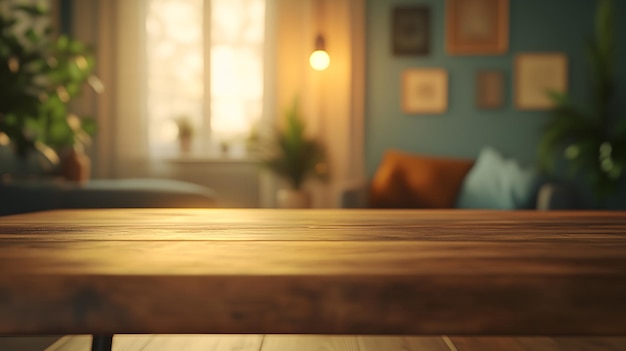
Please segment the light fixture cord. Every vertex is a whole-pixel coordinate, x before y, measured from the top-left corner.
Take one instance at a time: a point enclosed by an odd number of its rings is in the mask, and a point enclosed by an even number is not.
[[[323,36],[325,25],[325,23],[324,0],[316,0],[316,20],[318,32],[317,34]]]

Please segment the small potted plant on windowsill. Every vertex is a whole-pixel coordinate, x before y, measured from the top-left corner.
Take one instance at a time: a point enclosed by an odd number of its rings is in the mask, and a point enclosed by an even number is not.
[[[182,115],[175,119],[177,125],[178,131],[179,150],[183,154],[187,154],[191,151],[194,132],[194,128],[190,118],[186,115]]]
[[[262,164],[289,183],[289,188],[279,190],[277,194],[278,206],[282,208],[307,208],[311,206],[311,194],[304,189],[305,182],[311,178],[326,179],[328,175],[325,150],[319,142],[306,136],[305,129],[305,124],[300,114],[297,99],[286,114],[285,126],[276,133],[264,150],[261,150]]]

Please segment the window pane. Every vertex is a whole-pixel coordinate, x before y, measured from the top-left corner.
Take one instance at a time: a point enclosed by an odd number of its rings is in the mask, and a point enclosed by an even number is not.
[[[211,47],[211,60],[212,70],[211,83],[212,89],[211,94],[213,99],[231,98],[250,99],[261,99],[263,94],[262,77],[262,62],[258,59],[261,53],[249,47],[240,47],[221,45]]]
[[[211,10],[212,16],[211,21],[212,35],[211,39],[213,43],[228,42],[226,43],[246,42],[253,44],[258,44],[263,43],[264,33],[265,11],[265,0],[212,0],[211,5]]]
[[[196,146],[203,150],[213,150],[216,143],[246,136],[261,117],[263,93],[263,57],[265,14],[265,0],[147,0],[146,30],[147,108],[149,120],[150,151],[156,155],[173,154],[177,149],[177,135],[176,118],[184,116],[190,120],[195,130],[194,135]],[[210,38],[204,32],[204,3],[211,5]],[[204,48],[206,39],[211,39],[209,51]],[[210,83],[210,90],[206,90],[205,81]],[[205,62],[210,62],[210,68],[205,68]],[[210,91],[210,99],[205,98]],[[207,60],[204,55],[210,52]]]
[[[265,0],[211,0],[211,68],[210,72],[211,94],[211,131],[225,139],[244,136],[250,131],[251,126],[257,122],[261,116],[260,106],[263,96],[263,46],[265,19]]]
[[[158,154],[175,150],[177,130],[174,120],[183,116],[189,118],[195,127],[202,126],[204,89],[203,29],[203,0],[148,0],[146,24],[147,74],[147,110],[150,128],[149,133],[151,150]]]

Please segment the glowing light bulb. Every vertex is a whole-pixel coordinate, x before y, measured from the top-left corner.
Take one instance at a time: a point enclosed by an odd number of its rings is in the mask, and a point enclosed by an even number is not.
[[[311,55],[309,59],[310,64],[313,69],[320,71],[324,70],[328,68],[330,64],[330,58],[327,52],[323,50],[315,50]]]
[[[325,40],[323,35],[318,34],[315,41],[315,49],[309,58],[309,62],[312,68],[316,70],[320,71],[324,70],[328,68],[330,64],[330,58],[328,54],[325,49]]]

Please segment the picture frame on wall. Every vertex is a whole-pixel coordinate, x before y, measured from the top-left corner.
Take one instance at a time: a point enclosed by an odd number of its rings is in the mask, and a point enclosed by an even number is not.
[[[548,110],[554,107],[554,103],[549,96],[549,92],[567,93],[568,87],[568,59],[566,54],[562,53],[522,53],[515,56],[515,105],[517,109],[524,110]]]
[[[428,55],[430,51],[430,7],[422,5],[415,6],[399,6],[394,8],[392,12],[392,53],[395,55]]]
[[[509,46],[509,0],[446,0],[446,49],[448,54],[453,55],[499,55],[507,53]]]
[[[413,68],[402,71],[402,108],[404,113],[409,114],[442,114],[446,112],[448,107],[448,74],[446,70],[439,68]]]
[[[476,106],[481,109],[498,109],[504,107],[505,101],[505,75],[503,70],[481,70],[476,73]]]

